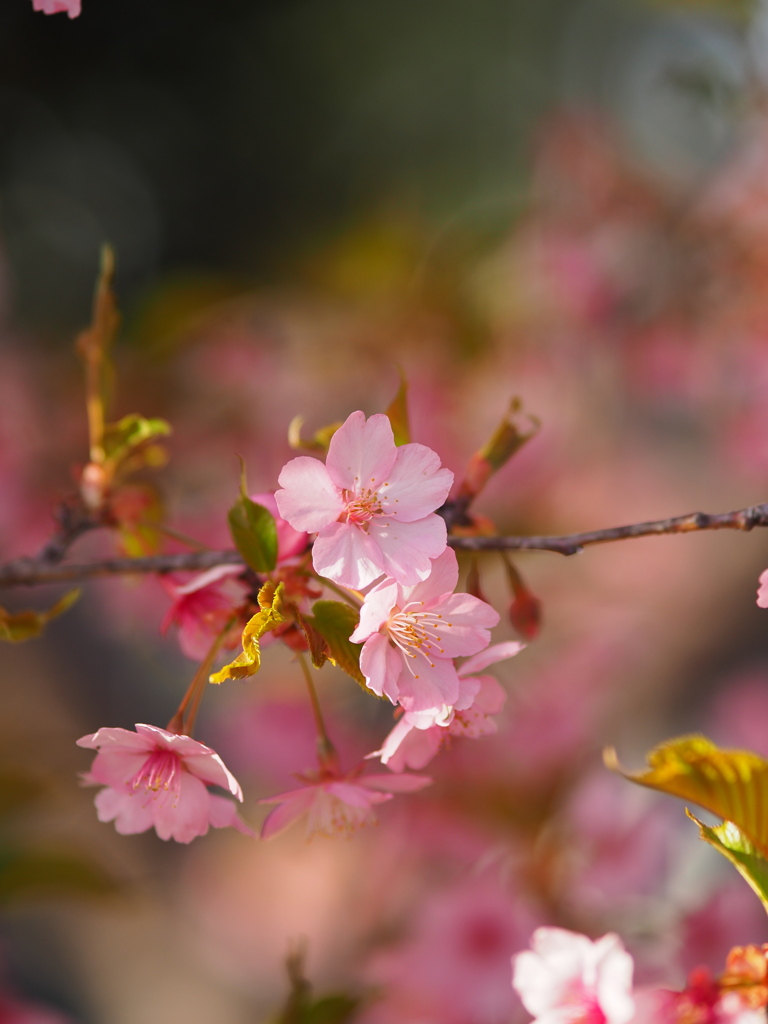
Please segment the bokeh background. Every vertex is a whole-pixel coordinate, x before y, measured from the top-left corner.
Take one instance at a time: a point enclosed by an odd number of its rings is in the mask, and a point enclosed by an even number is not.
[[[243,455],[252,490],[270,490],[288,457],[287,424],[300,412],[310,432],[357,409],[385,410],[406,373],[414,438],[433,447],[457,474],[518,396],[542,429],[491,483],[476,505],[502,532],[557,533],[763,502],[768,465],[768,123],[768,3],[633,0],[392,0],[385,4],[347,0],[84,0],[80,19],[34,14],[28,0],[5,0],[0,23],[0,544],[3,559],[39,549],[86,456],[86,423],[73,336],[87,323],[101,242],[115,245],[123,319],[114,412],[164,416],[174,425],[168,467],[153,475],[173,527],[221,546]],[[457,743],[430,766],[434,786],[382,808],[379,825],[344,840],[305,840],[299,827],[267,844],[218,831],[184,849],[147,835],[123,838],[95,820],[91,793],[76,784],[89,761],[73,740],[104,725],[166,724],[194,671],[173,634],[159,636],[169,597],[155,580],[96,582],[39,640],[2,648],[0,950],[9,1020],[90,1024],[258,1024],[278,1021],[289,990],[285,955],[305,942],[307,975],[318,994],[345,994],[311,1020],[368,1024],[509,1024],[526,1018],[509,987],[509,958],[541,923],[623,935],[636,957],[639,980],[675,986],[699,962],[717,970],[731,944],[768,941],[764,912],[745,884],[697,840],[680,804],[634,788],[602,769],[601,747],[612,743],[630,767],[663,738],[693,731],[768,754],[768,622],[753,600],[758,575],[768,564],[768,537],[758,531],[637,540],[588,550],[578,558],[526,553],[514,563],[543,608],[542,630],[519,657],[497,669],[509,695],[496,737]],[[287,788],[314,761],[311,718],[289,650],[273,646],[257,679],[208,694],[196,736],[216,747],[246,789],[245,817],[256,829],[265,811],[256,801]],[[345,764],[377,747],[391,724],[390,710],[327,668],[320,689]],[[503,613],[494,640],[516,639],[503,562],[491,554],[480,562],[484,591]],[[61,591],[49,587],[0,597],[7,608],[49,606]],[[72,553],[82,558],[115,551],[113,538],[85,538]]]

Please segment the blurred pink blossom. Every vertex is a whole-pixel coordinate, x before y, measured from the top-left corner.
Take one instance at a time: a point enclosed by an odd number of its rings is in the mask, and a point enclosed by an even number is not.
[[[214,639],[224,628],[244,596],[242,589],[239,595],[225,592],[224,583],[241,574],[242,565],[219,565],[201,573],[185,583],[179,583],[169,575],[159,577],[161,584],[173,601],[160,626],[161,633],[165,634],[173,623],[179,627],[179,642],[182,652],[189,658],[200,661],[206,656]]]
[[[656,994],[656,1003],[653,1024],[765,1024],[765,1009],[748,1007],[736,991],[724,993],[706,968],[699,968],[690,973],[686,987],[682,992],[660,991]],[[636,1024],[646,1024],[646,1018],[642,1017]]]
[[[757,603],[760,608],[768,608],[768,568],[760,575],[759,580],[760,585],[757,594]]]
[[[534,932],[530,949],[513,956],[513,985],[525,1007],[535,1018],[535,1024],[628,1024],[634,1016],[635,1006],[632,996],[633,961],[617,935],[610,933],[595,941],[583,935],[558,928],[543,927]]]
[[[308,814],[306,837],[318,834],[329,836],[352,831],[359,827],[376,821],[373,805],[390,800],[396,792],[413,792],[430,784],[431,780],[425,776],[380,774],[361,776],[358,769],[344,774],[337,769],[325,767],[318,773],[307,773],[300,777],[306,784],[301,788],[258,801],[263,804],[279,804],[267,816],[262,826],[261,837],[265,839],[278,834],[303,815]]]
[[[405,712],[385,740],[378,753],[382,762],[393,771],[400,772],[406,768],[421,769],[429,762],[449,736],[479,737],[496,731],[496,723],[490,716],[500,711],[507,694],[493,677],[471,675],[493,663],[513,656],[526,646],[518,641],[492,645],[469,659],[457,669],[460,690],[458,699],[453,706],[419,712]]]
[[[446,499],[454,478],[450,470],[441,467],[438,455],[420,443],[396,446],[388,417],[379,413],[366,420],[362,411],[353,412],[332,437],[325,466],[318,460],[304,456],[291,460],[281,471],[276,499],[280,513],[295,529],[319,533],[313,547],[313,564],[318,574],[350,588],[361,589],[385,573],[405,585],[414,584],[430,575],[432,560],[446,548],[445,520],[433,513]]]
[[[70,19],[74,18],[80,15],[81,11],[81,0],[32,0],[34,10],[48,14],[63,13],[67,13]]]
[[[209,827],[232,827],[249,836],[254,833],[239,819],[233,802],[209,792],[207,785],[220,786],[242,802],[242,792],[237,781],[214,751],[188,736],[176,734],[152,725],[136,724],[136,733],[120,728],[103,728],[78,740],[77,745],[99,751],[89,772],[82,775],[84,783],[105,786],[95,797],[98,819],[105,822],[114,820],[117,831],[122,834],[141,833],[153,827],[161,839],[187,843],[197,836],[206,834]]]
[[[432,571],[427,579],[412,586],[404,586],[391,579],[383,580],[368,593],[361,609],[359,625],[350,637],[353,643],[363,643],[359,666],[370,689],[403,706],[406,711],[419,712],[454,706],[460,697],[460,684],[453,658],[477,653],[489,645],[489,628],[497,624],[500,616],[491,606],[467,593],[452,593],[458,581],[458,564],[453,549],[447,548],[434,561]]]

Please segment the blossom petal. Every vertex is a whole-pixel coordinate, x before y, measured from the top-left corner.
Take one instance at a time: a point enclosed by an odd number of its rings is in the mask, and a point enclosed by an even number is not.
[[[406,606],[410,601],[417,601],[431,604],[454,591],[458,582],[459,571],[457,558],[453,549],[445,547],[432,562],[431,571],[428,577],[414,586],[403,588],[401,608]]]
[[[188,843],[197,836],[206,834],[209,827],[210,795],[204,784],[197,778],[185,772],[179,774],[179,791],[176,799],[157,799],[153,801],[153,813],[156,832],[161,839],[167,840],[171,838],[180,843]]]
[[[379,488],[379,496],[385,511],[397,516],[399,520],[409,522],[424,518],[445,502],[453,482],[453,473],[446,468],[440,468],[440,457],[431,449],[421,444],[411,443],[398,448],[394,465],[390,470],[386,480]]]
[[[413,662],[412,672],[404,671],[400,675],[398,701],[406,711],[424,711],[434,708],[442,708],[442,705],[453,705],[459,696],[459,680],[455,667],[450,659],[438,658],[432,663],[420,658]]]
[[[78,746],[98,749],[103,746],[112,751],[122,748],[125,752],[141,750],[146,751],[153,749],[155,744],[152,738],[140,735],[135,732],[118,727],[103,727],[95,733],[83,736],[75,742]]]
[[[762,608],[768,608],[768,570],[765,570],[759,577],[759,585],[757,600],[758,606]]]
[[[321,531],[313,546],[313,566],[318,574],[344,586],[358,590],[369,585],[384,573],[384,559],[378,546],[367,533],[354,524],[334,523]]]
[[[269,799],[260,800],[259,803],[266,803],[279,802],[277,806],[268,814],[263,823],[260,835],[262,839],[268,839],[280,833],[309,810],[315,798],[314,788],[308,788],[291,791]]]
[[[275,492],[275,499],[281,516],[297,531],[315,532],[336,521],[345,507],[341,493],[332,481],[324,465],[318,459],[302,456],[289,461],[283,468],[278,478],[282,489]]]
[[[364,413],[357,411],[352,413],[331,438],[326,463],[327,472],[335,485],[341,489],[356,492],[365,489],[376,490],[386,479],[395,462],[398,453],[389,419],[385,414],[374,414],[366,421]]]
[[[389,577],[375,586],[366,596],[360,612],[360,619],[357,627],[350,637],[351,642],[362,643],[382,626],[388,619],[393,609],[398,603],[399,588],[397,583]]]
[[[140,833],[146,831],[153,826],[154,822],[152,810],[148,807],[143,805],[142,800],[133,793],[126,793],[110,788],[104,788],[96,795],[94,801],[96,807],[98,820],[102,822],[114,821],[117,832],[124,835]]]
[[[406,675],[402,653],[391,645],[388,638],[380,633],[374,633],[363,645],[360,658],[360,669],[366,679],[367,687],[380,696],[385,695],[395,704],[399,694],[399,679]]]
[[[426,579],[431,574],[433,562],[446,548],[447,534],[445,521],[434,513],[413,522],[400,522],[393,519],[373,520],[369,526],[369,535],[376,543],[382,554],[382,570],[404,586],[413,585]]]
[[[216,828],[232,827],[243,834],[252,837],[256,836],[254,832],[239,816],[236,805],[230,800],[214,794],[209,794],[210,801],[208,818],[210,825]]]
[[[218,786],[228,791],[240,801],[243,799],[242,790],[236,779],[223,762],[219,755],[211,751],[206,754],[200,754],[184,755],[183,760],[184,766],[190,773],[206,783]]]
[[[514,656],[524,649],[526,644],[516,641],[510,641],[489,646],[463,663],[458,670],[460,676],[465,677],[481,671],[490,665]]]

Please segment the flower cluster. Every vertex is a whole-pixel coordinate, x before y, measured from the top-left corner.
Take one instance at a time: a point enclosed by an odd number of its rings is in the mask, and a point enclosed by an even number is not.
[[[729,953],[724,974],[715,979],[703,967],[693,971],[684,990],[645,989],[633,990],[633,960],[616,934],[608,934],[594,942],[583,935],[558,928],[541,927],[534,932],[530,949],[512,956],[512,984],[524,1006],[534,1017],[533,1024],[764,1024],[768,992],[768,946],[736,947]]]
[[[504,693],[492,677],[476,675],[490,664],[516,654],[523,645],[511,642],[489,648],[490,632],[500,616],[488,603],[468,593],[456,593],[459,572],[456,556],[448,544],[445,520],[435,512],[446,500],[454,478],[431,449],[411,442],[397,447],[389,417],[356,411],[331,436],[325,464],[311,457],[293,458],[282,470],[276,495],[259,494],[250,499],[274,520],[276,546],[267,582],[257,595],[240,566],[217,566],[184,583],[170,578],[161,581],[173,602],[161,629],[177,623],[182,651],[206,664],[243,624],[244,655],[210,679],[239,678],[258,670],[260,638],[279,638],[296,651],[308,650],[317,618],[308,598],[321,595],[311,583],[349,591],[349,600],[359,607],[359,617],[346,635],[352,644],[360,645],[358,678],[374,693],[390,700],[401,719],[376,753],[390,772],[364,776],[361,766],[343,773],[315,706],[320,739],[319,769],[298,775],[302,787],[261,802],[278,804],[268,815],[261,834],[269,838],[306,813],[309,834],[347,831],[374,819],[373,806],[399,793],[418,790],[432,780],[402,773],[405,768],[424,766],[449,736],[478,737],[496,729],[491,717],[503,705]],[[142,832],[154,826],[160,838],[186,842],[213,826],[230,825],[247,832],[230,802],[209,792],[206,785],[218,785],[241,800],[240,787],[214,752],[186,735],[194,719],[201,686],[195,683],[167,730],[139,724],[135,734],[122,729],[103,729],[77,742],[100,751],[86,780],[106,787],[95,798],[100,821],[114,820],[120,833]],[[313,571],[308,568],[310,533]]]

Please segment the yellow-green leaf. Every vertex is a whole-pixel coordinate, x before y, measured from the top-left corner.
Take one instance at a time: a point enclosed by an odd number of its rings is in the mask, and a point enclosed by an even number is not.
[[[654,749],[647,757],[649,770],[637,773],[627,773],[619,766],[615,751],[611,749],[604,751],[605,765],[637,783],[691,801],[736,826],[762,857],[768,856],[768,761],[750,751],[721,749],[704,736],[692,735],[671,740]]]
[[[322,600],[314,603],[310,623],[326,642],[328,650],[327,658],[365,688],[365,679],[359,668],[361,645],[350,642],[349,638],[359,622],[359,614],[350,605],[334,601]]]
[[[720,826],[711,827],[704,824],[687,810],[688,817],[699,826],[701,838],[711,845],[728,859],[745,879],[762,902],[764,907],[768,912],[768,863],[746,836],[733,822],[726,821]]]
[[[298,415],[290,422],[288,430],[288,440],[291,447],[295,449],[301,449],[324,455],[327,453],[332,436],[341,425],[341,421],[335,422],[317,430],[311,438],[305,440],[301,434],[304,421],[302,416]]]
[[[233,661],[209,677],[209,682],[217,684],[229,679],[242,679],[254,674],[260,669],[260,657],[259,638],[267,632],[272,630],[284,620],[282,612],[282,601],[283,583],[276,585],[270,581],[264,584],[258,595],[260,610],[247,622],[242,635],[243,652]]]
[[[397,394],[385,412],[392,426],[395,444],[400,446],[411,442],[407,399],[408,385],[404,374],[400,369],[400,384]]]
[[[68,592],[47,611],[40,612],[31,610],[12,613],[0,606],[0,639],[12,642],[21,642],[39,635],[49,621],[62,614],[80,597],[80,589],[74,589]]]
[[[171,427],[165,420],[158,418],[146,418],[138,414],[129,414],[117,422],[105,426],[103,438],[103,446],[106,460],[115,464],[120,463],[137,448],[149,441],[160,436],[168,436],[171,432]]]

